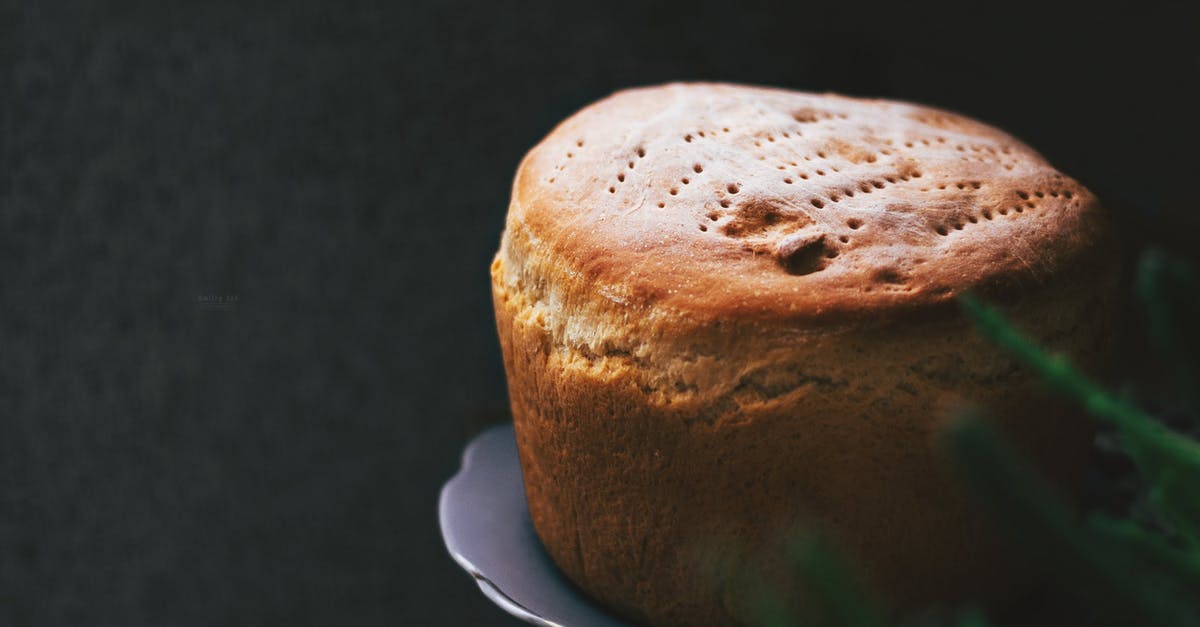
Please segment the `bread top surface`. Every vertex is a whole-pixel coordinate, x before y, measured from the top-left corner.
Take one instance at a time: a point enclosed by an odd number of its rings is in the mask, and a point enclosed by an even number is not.
[[[913,104],[724,84],[671,84],[622,91],[591,105],[566,120],[526,155],[517,173],[501,253],[512,273],[537,269],[565,299],[603,298],[616,307],[670,310],[699,325],[716,320],[824,320],[871,316],[944,302],[966,289],[1046,283],[1097,246],[1104,232],[1097,201],[1082,185],[1055,170],[1036,152],[1008,134],[958,114]]]

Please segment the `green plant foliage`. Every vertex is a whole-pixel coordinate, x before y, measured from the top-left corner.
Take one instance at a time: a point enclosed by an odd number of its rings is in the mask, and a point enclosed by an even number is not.
[[[1160,250],[1151,250],[1142,256],[1137,275],[1137,291],[1147,317],[1149,337],[1159,355],[1174,373],[1176,386],[1192,410],[1196,408],[1198,361],[1200,357],[1200,329],[1193,323],[1200,318],[1200,281],[1194,268],[1180,260],[1171,258]]]
[[[1090,527],[1075,519],[1071,513],[1002,440],[979,415],[963,415],[946,429],[944,437],[959,474],[972,490],[974,496],[1016,545],[1024,549],[1027,555],[1081,600],[1099,605],[1104,611],[1100,616],[1115,624],[1146,624],[1164,626],[1195,625],[1195,609],[1184,603],[1174,585],[1145,574],[1138,567],[1152,563],[1154,558],[1142,554],[1136,542],[1110,543],[1118,538],[1111,534],[1103,538]]]
[[[1142,573],[1146,569],[1161,571],[1177,581],[1186,589],[1200,590],[1200,552],[1182,550],[1167,539],[1158,534],[1148,533],[1145,528],[1129,520],[1114,518],[1094,513],[1088,520],[1089,525],[1101,542],[1110,547],[1124,547],[1132,559],[1137,560],[1137,567]]]
[[[1110,394],[1070,365],[1066,359],[1046,353],[1012,327],[997,310],[986,305],[973,296],[968,295],[961,298],[962,305],[982,333],[1036,371],[1051,388],[1072,397],[1097,418],[1113,426],[1121,437],[1120,442],[1135,462],[1150,486],[1150,504],[1193,549],[1200,549],[1200,462],[1200,443],[1165,427],[1128,401]]]
[[[962,411],[941,436],[953,465],[977,501],[1028,559],[1061,586],[1061,591],[1094,609],[1097,623],[1165,627],[1200,626],[1200,442],[1166,427],[1124,395],[1116,396],[1081,373],[1063,357],[1046,352],[1009,323],[999,311],[970,294],[960,297],[961,308],[982,334],[1038,374],[1051,389],[1070,398],[1113,430],[1117,447],[1128,454],[1148,488],[1145,502],[1157,524],[1096,514],[1080,519],[990,426],[981,411]],[[1181,395],[1195,410],[1200,357],[1200,283],[1193,267],[1158,251],[1149,251],[1138,268],[1137,291],[1146,312],[1151,342],[1174,374]],[[813,534],[799,534],[789,546],[790,564],[822,609],[820,621],[792,616],[784,603],[763,603],[774,610],[761,625],[832,625],[846,627],[882,627],[886,616],[827,543]],[[922,625],[985,627],[988,623],[982,612],[969,607],[948,618],[920,621]]]
[[[883,627],[885,623],[874,602],[825,538],[819,534],[802,532],[795,535],[790,540],[787,551],[789,563],[802,580],[809,584],[820,605],[817,610],[824,619],[823,623],[849,627]]]

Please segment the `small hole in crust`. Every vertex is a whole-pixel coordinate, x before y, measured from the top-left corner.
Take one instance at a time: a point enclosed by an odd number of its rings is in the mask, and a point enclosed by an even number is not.
[[[1023,191],[1018,191],[1017,193],[1019,197],[1023,200],[1027,200],[1029,198],[1029,194],[1027,192]]]
[[[693,136],[690,134],[684,136],[684,141],[689,143],[692,142]]]
[[[728,199],[724,199],[719,202],[721,207],[726,208],[730,207],[731,203]]]
[[[614,194],[615,192],[615,187],[611,187],[611,185],[608,189],[608,191],[610,194]]]
[[[673,196],[678,194],[678,189],[676,188],[671,188],[669,191],[670,195],[672,195]]]
[[[843,243],[847,243],[849,240],[849,236],[845,235],[842,235],[838,237],[839,241]]]
[[[863,223],[860,219],[854,218],[850,218],[846,223],[848,227],[855,230],[861,227]]]
[[[896,268],[892,267],[883,267],[873,271],[871,275],[872,280],[879,283],[891,284],[895,285],[904,283],[906,278],[902,272]]]
[[[639,147],[637,150],[637,153],[636,153],[639,158],[643,158],[644,157],[646,153],[644,148]]]
[[[657,206],[660,208],[664,208],[666,203],[661,201],[657,203]]]
[[[936,231],[939,235],[944,236],[948,235],[948,231],[946,227],[942,226],[937,226]]]
[[[836,252],[825,242],[825,235],[819,235],[815,237],[811,236],[782,242],[776,253],[777,259],[787,273],[794,276],[801,276],[824,270],[826,257],[836,256]]]
[[[618,174],[617,178],[619,182],[623,182],[625,181],[625,177],[624,173],[619,173],[621,174]]]
[[[706,225],[702,224],[699,225],[699,230],[702,232],[706,232],[708,229]]]
[[[691,181],[687,178],[685,177],[681,179],[681,183],[685,185],[689,184],[690,182]]]
[[[739,193],[740,189],[738,185],[734,183],[730,183],[727,187],[727,191],[731,194],[735,194]]]
[[[698,163],[697,163],[693,165],[693,170],[695,173],[699,173],[703,172],[703,168],[702,164]]]
[[[824,207],[824,203],[819,199],[814,198],[810,202],[813,206],[819,209]]]
[[[793,179],[789,178],[784,178],[783,181],[787,184],[791,184],[794,182]]]

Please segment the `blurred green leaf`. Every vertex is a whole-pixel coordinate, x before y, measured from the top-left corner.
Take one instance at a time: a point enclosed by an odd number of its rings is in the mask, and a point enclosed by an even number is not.
[[[796,627],[803,624],[796,616],[786,602],[784,596],[775,591],[763,581],[759,581],[752,589],[750,601],[754,615],[754,624],[759,627]]]
[[[984,614],[977,608],[966,608],[960,612],[955,623],[959,627],[988,627],[989,624]]]
[[[965,414],[952,423],[944,432],[945,444],[956,469],[979,502],[994,518],[1003,532],[1032,559],[1054,574],[1057,580],[1083,598],[1108,609],[1104,617],[1116,624],[1148,624],[1163,627],[1177,627],[1200,624],[1194,608],[1177,598],[1151,578],[1135,576],[1134,562],[1121,552],[1112,551],[1084,526],[1078,523],[1044,483],[1036,477],[977,415]]]
[[[1122,443],[1152,486],[1151,504],[1192,546],[1200,547],[1200,488],[1200,444],[1165,427],[1128,401],[1112,395],[1077,371],[1064,357],[1048,354],[1013,328],[996,309],[984,304],[972,295],[967,294],[960,297],[963,308],[984,335],[1034,369],[1051,388],[1076,400],[1094,416],[1111,424],[1118,430]]]
[[[1197,377],[1197,362],[1200,358],[1200,332],[1195,323],[1200,317],[1200,281],[1194,268],[1182,260],[1170,257],[1160,250],[1151,249],[1142,256],[1137,273],[1137,291],[1147,315],[1150,339],[1160,356],[1166,361],[1176,378],[1176,387],[1185,395],[1191,409],[1196,409]]]
[[[1168,542],[1162,535],[1146,529],[1132,521],[1096,514],[1089,517],[1087,522],[1092,531],[1104,545],[1113,549],[1125,551],[1134,560],[1141,563],[1146,569],[1154,569],[1162,572],[1178,582],[1182,587],[1200,591],[1200,553],[1185,550]]]
[[[1156,515],[1145,524],[1095,514],[1082,522],[976,413],[965,412],[943,432],[945,446],[960,476],[1003,533],[1069,593],[1103,611],[1095,615],[1108,624],[1165,627],[1200,627],[1200,464],[1200,443],[1164,426],[1133,403],[1131,394],[1113,395],[1083,375],[1063,357],[1047,353],[1011,326],[999,312],[967,293],[959,301],[980,332],[1033,369],[1050,388],[1073,399],[1094,416],[1116,428],[1111,442],[1129,454],[1150,487],[1145,501]],[[750,588],[751,600],[763,627],[821,626],[852,627],[884,627],[885,614],[823,536],[806,531],[793,536],[786,553],[805,590],[804,603],[794,604],[763,582]],[[1148,313],[1152,339],[1162,355],[1174,366],[1181,384],[1194,402],[1200,340],[1200,283],[1191,268],[1152,251],[1142,259],[1137,288]],[[973,607],[954,614],[927,614],[922,626],[988,627],[986,616]],[[1166,527],[1174,536],[1157,532]]]
[[[821,603],[822,623],[844,627],[882,627],[886,624],[871,595],[856,578],[849,567],[840,557],[824,536],[810,532],[801,532],[793,535],[788,546],[788,556],[792,565],[806,586],[813,590]]]

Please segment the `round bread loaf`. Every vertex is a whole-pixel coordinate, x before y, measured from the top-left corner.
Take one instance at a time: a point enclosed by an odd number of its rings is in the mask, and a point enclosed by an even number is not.
[[[561,570],[585,592],[629,619],[653,625],[727,625],[749,620],[752,609],[721,572],[729,554],[777,556],[782,537],[799,522],[823,528],[877,589],[897,602],[949,601],[999,594],[1020,578],[983,518],[972,512],[939,454],[935,437],[946,408],[964,400],[989,407],[1002,430],[1058,484],[1069,487],[1082,471],[1090,438],[1089,423],[1042,393],[1030,374],[975,334],[953,299],[968,288],[999,305],[1031,336],[1087,366],[1096,363],[1108,329],[1115,285],[1111,246],[1096,198],[1013,136],[950,112],[910,104],[720,84],[676,84],[621,91],[573,115],[526,155],[516,176],[502,244],[492,266],[494,303],[530,512],[538,535]]]

